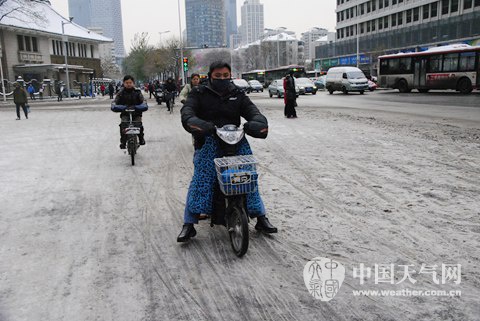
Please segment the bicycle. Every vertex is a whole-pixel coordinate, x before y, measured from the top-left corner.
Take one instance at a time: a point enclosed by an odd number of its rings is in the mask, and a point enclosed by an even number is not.
[[[168,108],[171,115],[173,112],[173,108],[175,104],[175,92],[167,92],[166,95],[167,96],[166,99],[167,108]]]
[[[130,155],[131,161],[131,165],[134,166],[135,164],[135,156],[140,145],[139,140],[139,136],[141,132],[141,128],[137,126],[137,122],[134,122],[133,115],[137,110],[143,112],[148,110],[148,106],[145,102],[145,104],[134,106],[130,106],[116,105],[112,104],[111,111],[118,112],[128,112],[129,116],[128,126],[124,130],[124,132],[127,137],[127,141],[126,145],[128,154]]]
[[[218,225],[224,225],[229,233],[231,245],[234,252],[239,258],[246,254],[249,244],[249,230],[248,226],[249,220],[246,208],[246,196],[250,193],[256,192],[258,187],[258,175],[256,171],[257,160],[251,155],[236,156],[236,145],[244,138],[244,130],[239,128],[235,125],[227,125],[217,129],[217,135],[225,144],[220,145],[223,151],[224,157],[214,159],[219,189],[223,195],[217,195],[216,204],[223,204],[224,214],[224,220],[218,218],[216,212],[211,218],[211,226]]]

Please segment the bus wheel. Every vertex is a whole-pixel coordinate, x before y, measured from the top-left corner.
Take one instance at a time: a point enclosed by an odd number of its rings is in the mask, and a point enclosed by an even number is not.
[[[469,78],[468,78],[465,77],[460,79],[457,85],[457,89],[460,93],[464,94],[468,94],[472,92],[473,89],[472,84]]]
[[[401,79],[398,83],[398,85],[397,86],[401,94],[402,93],[408,93],[412,90],[408,87],[408,83],[403,79]]]
[[[418,89],[419,93],[428,93],[429,91],[429,89]]]

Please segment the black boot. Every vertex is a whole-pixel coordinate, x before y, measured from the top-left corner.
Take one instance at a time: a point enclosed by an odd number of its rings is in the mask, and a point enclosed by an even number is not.
[[[139,144],[141,145],[145,145],[146,143],[144,138],[143,127],[141,128],[141,132],[139,136]]]
[[[256,230],[263,231],[266,233],[277,233],[277,228],[273,226],[265,216],[259,216],[261,217],[257,217],[257,223],[255,227]]]
[[[122,124],[120,124],[120,149],[126,149],[127,136],[126,135],[124,132],[124,127],[123,129]]]
[[[182,230],[178,236],[177,238],[177,242],[185,242],[189,240],[192,237],[196,236],[196,231],[193,224],[189,223],[190,224],[184,224]]]

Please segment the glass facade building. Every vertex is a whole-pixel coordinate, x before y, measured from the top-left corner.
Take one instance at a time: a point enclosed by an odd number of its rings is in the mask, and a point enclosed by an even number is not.
[[[225,0],[204,0],[200,1],[196,0],[186,0],[185,3],[186,4],[187,44],[190,47],[202,48],[203,47],[223,47],[227,45],[226,36],[226,19]]]
[[[225,0],[225,7],[226,15],[225,13],[226,21],[226,36],[227,44],[229,47],[233,44],[230,43],[231,36],[237,34],[237,4],[236,0]]]
[[[125,56],[125,51],[123,35],[123,29],[121,5],[121,0],[69,0],[69,12],[70,16],[74,17],[74,22],[89,29],[102,29],[103,35],[114,40],[115,57],[118,64],[121,64],[121,62]]]

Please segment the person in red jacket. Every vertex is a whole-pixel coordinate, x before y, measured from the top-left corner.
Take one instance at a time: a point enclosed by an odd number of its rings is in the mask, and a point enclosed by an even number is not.
[[[294,76],[294,72],[292,70],[284,79],[283,85],[284,89],[284,100],[285,106],[284,113],[286,118],[297,118],[295,107],[297,107],[296,98],[296,88]]]

